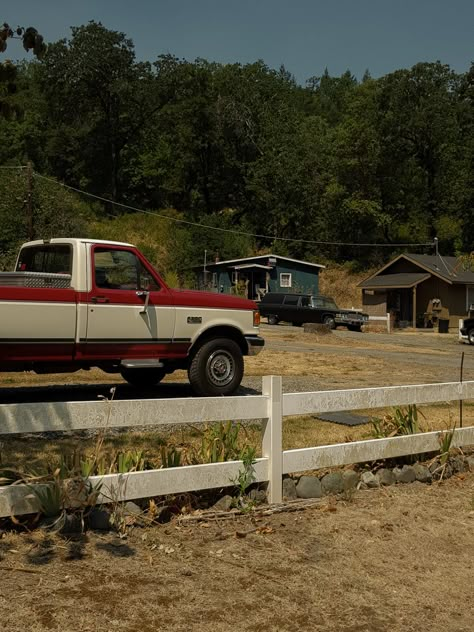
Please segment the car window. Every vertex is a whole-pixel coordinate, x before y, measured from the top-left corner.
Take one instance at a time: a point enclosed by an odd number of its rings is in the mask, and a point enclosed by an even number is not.
[[[299,296],[297,295],[287,295],[286,297],[285,295],[284,304],[287,305],[296,305],[298,304]]]
[[[160,289],[158,285],[152,277],[150,273],[135,254],[128,250],[105,248],[94,248],[94,275],[96,287],[103,289],[130,290],[143,290],[156,291]]]
[[[301,306],[303,307],[307,307],[310,305],[310,301],[309,297],[307,297],[303,296],[302,298],[301,296]]]

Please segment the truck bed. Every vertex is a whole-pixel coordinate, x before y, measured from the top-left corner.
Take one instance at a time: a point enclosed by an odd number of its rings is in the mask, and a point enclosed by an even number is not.
[[[66,289],[71,287],[71,274],[32,272],[0,272],[0,286],[9,287],[18,287],[41,288],[43,287],[61,289]]]

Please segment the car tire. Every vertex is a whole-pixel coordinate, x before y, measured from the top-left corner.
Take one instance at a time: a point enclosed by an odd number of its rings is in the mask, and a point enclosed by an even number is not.
[[[157,385],[165,377],[166,373],[165,369],[160,367],[155,368],[138,368],[134,369],[122,368],[121,373],[122,377],[131,385],[139,388],[152,387]]]
[[[348,325],[347,328],[349,331],[360,332],[362,331],[362,329],[361,325]]]
[[[336,328],[336,323],[334,317],[329,315],[326,315],[323,320],[323,324],[325,324],[328,328],[332,330]]]
[[[271,325],[277,325],[279,321],[278,317],[274,315],[269,315],[267,318],[268,324]]]
[[[468,332],[468,340],[470,345],[474,345],[474,329],[470,329]]]
[[[301,327],[302,325],[302,323],[300,322],[292,322],[292,325],[296,327]]]
[[[242,350],[235,341],[222,338],[209,340],[201,345],[192,356],[188,370],[189,381],[194,392],[200,396],[213,396],[230,395],[235,392],[240,385],[243,376],[244,366]]]

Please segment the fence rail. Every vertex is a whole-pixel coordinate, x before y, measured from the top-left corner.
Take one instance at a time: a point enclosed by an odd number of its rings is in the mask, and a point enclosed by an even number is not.
[[[281,377],[269,376],[263,378],[262,396],[215,398],[201,398],[18,404],[0,405],[0,435],[93,429],[158,426],[231,420],[262,419],[262,457],[255,462],[255,482],[268,481],[268,497],[270,502],[281,502],[283,474],[435,451],[439,448],[439,431],[412,435],[282,451],[282,421],[284,416],[322,413],[334,411],[378,408],[399,405],[474,399],[474,381],[375,388],[283,394]],[[91,484],[101,482],[101,502],[119,501],[230,486],[243,466],[241,461],[224,462],[90,477]],[[26,484],[0,486],[0,517],[38,512],[37,499]],[[455,430],[453,446],[474,445],[474,426]]]

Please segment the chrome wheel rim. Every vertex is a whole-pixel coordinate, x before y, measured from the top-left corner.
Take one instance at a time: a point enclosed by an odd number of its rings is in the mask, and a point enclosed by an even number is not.
[[[217,386],[225,386],[231,382],[234,376],[234,372],[235,366],[233,357],[227,350],[219,350],[211,354],[207,362],[207,374],[211,383]]]

